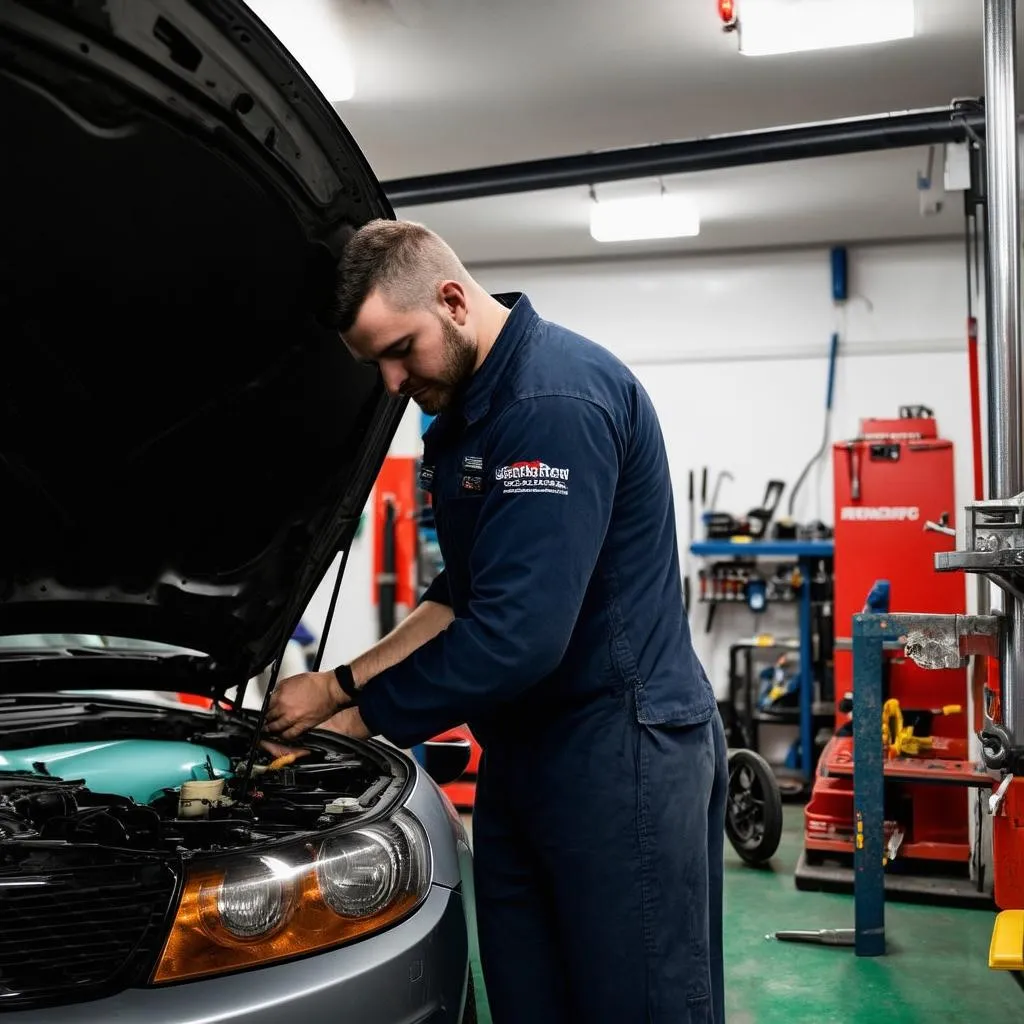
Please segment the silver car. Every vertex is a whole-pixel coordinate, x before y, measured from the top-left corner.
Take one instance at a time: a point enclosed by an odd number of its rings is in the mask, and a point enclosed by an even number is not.
[[[331,320],[338,254],[349,232],[369,218],[394,216],[378,183],[333,109],[250,10],[234,0],[0,0],[0,101],[4,135],[0,165],[0,322],[5,360],[0,380],[0,1011],[19,1024],[93,1021],[402,1024],[472,1020],[469,965],[470,861],[465,832],[437,785],[459,775],[470,753],[458,745],[429,745],[425,768],[387,744],[352,742],[326,730],[307,734],[294,749],[266,749],[261,740],[262,711],[245,707],[248,683],[280,660],[297,621],[338,553],[347,551],[405,405],[386,396],[377,372],[350,359]]]

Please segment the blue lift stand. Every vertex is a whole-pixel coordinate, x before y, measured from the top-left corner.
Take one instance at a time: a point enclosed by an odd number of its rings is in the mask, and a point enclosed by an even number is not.
[[[884,836],[886,779],[985,788],[992,787],[994,775],[977,766],[915,758],[888,761],[882,731],[884,650],[899,649],[923,668],[954,668],[966,655],[996,655],[1000,647],[1000,617],[908,613],[890,614],[876,611],[859,614],[853,620],[853,697],[855,849],[853,879],[855,925],[850,943],[830,941],[826,944],[852,944],[856,956],[871,957],[886,955],[885,902],[887,890],[905,899],[991,905],[991,898],[978,892],[974,883],[911,877],[898,878],[886,872],[888,858]],[[801,941],[826,941],[811,937],[821,933],[807,932]],[[840,929],[846,937],[851,930]]]
[[[882,741],[882,710],[883,644],[890,637],[889,622],[893,617],[882,614],[863,614],[855,617],[853,625],[854,693],[853,723],[855,759],[854,770],[854,814],[855,826],[854,879],[854,928],[838,930],[845,941],[827,944],[852,946],[857,957],[885,956],[884,793],[884,749]],[[793,940],[791,934],[802,935],[799,941],[822,942],[823,930],[797,933],[778,933],[777,938]]]
[[[853,627],[853,649],[854,817],[855,829],[854,852],[855,952],[857,956],[880,956],[886,953],[885,929],[884,798],[884,751],[881,732],[882,715],[883,643],[888,634],[888,615],[862,614],[855,617]]]
[[[898,646],[919,666],[933,669],[954,668],[969,654],[994,654],[999,651],[999,617],[908,613],[890,614],[882,613],[857,614],[853,624],[853,692],[855,849],[854,854],[855,947],[857,956],[885,955],[885,896],[888,889],[904,898],[924,898],[967,903],[992,902],[969,881],[904,878],[896,878],[886,873],[887,854],[884,836],[886,779],[937,784],[990,788],[994,777],[980,766],[918,758],[887,760],[882,731],[884,648]]]
[[[800,666],[799,673],[800,740],[801,774],[807,784],[812,779],[815,744],[814,710],[816,689],[813,668],[812,631],[812,577],[816,563],[823,559],[832,559],[835,547],[831,540],[732,541],[728,540],[695,541],[690,548],[692,555],[705,558],[774,559],[796,559],[803,580],[800,592],[799,605]]]

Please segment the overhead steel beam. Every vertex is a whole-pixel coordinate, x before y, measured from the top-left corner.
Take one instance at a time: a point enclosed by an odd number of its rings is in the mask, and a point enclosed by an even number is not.
[[[594,185],[607,182],[787,161],[929,145],[965,140],[971,133],[982,134],[986,124],[979,100],[942,107],[814,123],[500,165],[388,181],[382,184],[393,206],[404,207],[550,189]]]

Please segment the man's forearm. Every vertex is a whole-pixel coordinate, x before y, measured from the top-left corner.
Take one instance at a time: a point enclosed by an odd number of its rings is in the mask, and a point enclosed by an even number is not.
[[[362,686],[370,679],[403,660],[446,628],[454,617],[450,606],[426,600],[410,613],[399,625],[372,647],[352,661],[350,666],[357,686]]]
[[[454,618],[451,608],[438,602],[424,601],[397,626],[376,644],[350,663],[356,687],[362,687],[369,679],[400,662],[445,629]],[[347,717],[353,712],[343,710],[322,723],[320,727],[346,734],[350,731]]]

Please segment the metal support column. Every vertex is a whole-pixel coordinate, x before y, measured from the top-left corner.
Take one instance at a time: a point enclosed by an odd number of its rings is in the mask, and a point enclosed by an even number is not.
[[[984,0],[984,47],[986,96],[987,238],[992,268],[988,360],[990,498],[1007,499],[1019,493],[1022,488],[1020,285],[1020,200],[1019,145],[1016,118],[1016,0]],[[1015,748],[1024,738],[1024,605],[1008,593],[1004,597],[1007,621],[1000,667],[1003,723]]]
[[[814,669],[812,637],[813,622],[812,609],[812,575],[815,565],[814,559],[802,557],[798,560],[799,570],[803,580],[800,595],[799,617],[800,683],[799,691],[801,768],[804,779],[811,785],[813,778],[813,769],[815,749],[815,733],[813,711],[816,695],[816,683]]]
[[[884,751],[882,742],[883,640],[887,635],[885,616],[862,614],[853,617],[853,685],[854,785],[855,847],[854,855],[855,951],[857,956],[880,956],[885,954],[884,799]]]

